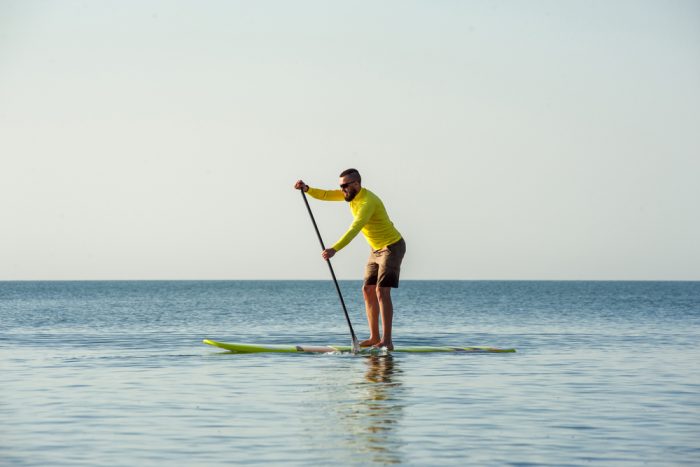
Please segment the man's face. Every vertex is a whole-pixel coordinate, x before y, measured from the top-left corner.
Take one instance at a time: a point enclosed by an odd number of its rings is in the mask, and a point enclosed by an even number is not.
[[[359,181],[354,180],[352,176],[346,176],[340,178],[339,183],[341,189],[344,195],[344,199],[348,202],[352,201],[359,192],[361,188]]]

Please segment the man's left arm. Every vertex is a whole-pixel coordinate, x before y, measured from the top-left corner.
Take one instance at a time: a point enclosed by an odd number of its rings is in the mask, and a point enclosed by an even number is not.
[[[332,246],[331,250],[339,251],[351,242],[368,222],[374,213],[376,206],[370,202],[366,202],[362,204],[358,210],[354,220],[343,236]]]

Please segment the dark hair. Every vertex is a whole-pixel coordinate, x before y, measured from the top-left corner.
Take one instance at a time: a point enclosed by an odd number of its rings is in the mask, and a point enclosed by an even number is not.
[[[353,168],[349,168],[351,169],[344,170],[339,176],[340,178],[344,177],[349,176],[354,180],[352,181],[357,181],[361,183],[361,178],[360,174],[358,170]]]

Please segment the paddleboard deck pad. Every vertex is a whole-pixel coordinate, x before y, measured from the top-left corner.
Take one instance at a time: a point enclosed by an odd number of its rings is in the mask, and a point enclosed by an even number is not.
[[[321,353],[348,352],[352,351],[352,346],[347,346],[333,345],[329,346],[297,345],[267,344],[225,343],[204,338],[203,343],[227,350],[234,353]],[[421,353],[444,352],[471,353],[510,353],[517,351],[514,349],[507,349],[491,347],[474,346],[468,347],[434,346],[397,346],[392,352]],[[384,348],[381,349],[371,348],[363,348],[361,353],[381,353],[389,351]]]

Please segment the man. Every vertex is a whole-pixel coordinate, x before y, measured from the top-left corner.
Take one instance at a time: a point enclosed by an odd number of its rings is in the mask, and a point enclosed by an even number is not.
[[[314,198],[326,201],[348,201],[354,220],[344,235],[330,248],[325,249],[322,253],[323,259],[328,260],[349,243],[361,230],[372,249],[365,270],[363,288],[363,293],[370,334],[369,339],[360,342],[361,346],[385,347],[393,351],[392,332],[393,306],[391,298],[391,288],[397,288],[399,284],[400,266],[406,250],[406,243],[389,218],[382,202],[375,194],[361,186],[361,177],[357,169],[349,169],[341,172],[339,182],[340,190],[324,190],[309,187],[300,179],[295,184],[295,189],[302,189]],[[379,318],[380,314],[382,322],[382,334],[379,333]]]

